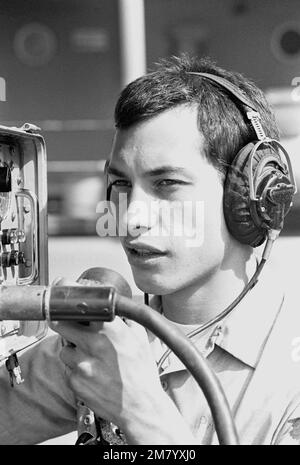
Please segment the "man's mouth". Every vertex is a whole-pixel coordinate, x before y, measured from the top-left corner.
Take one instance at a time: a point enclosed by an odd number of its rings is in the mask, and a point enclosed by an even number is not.
[[[130,256],[134,257],[147,258],[152,258],[159,257],[163,256],[167,254],[167,252],[163,251],[151,246],[133,245],[126,245],[126,249],[130,255]]]
[[[164,255],[164,254],[160,252],[156,252],[150,251],[146,249],[138,249],[140,250],[134,249],[129,249],[129,253],[133,254],[134,255],[142,257],[146,257],[155,256]]]

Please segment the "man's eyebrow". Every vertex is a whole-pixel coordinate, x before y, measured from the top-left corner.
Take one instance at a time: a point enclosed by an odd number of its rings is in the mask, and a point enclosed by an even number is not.
[[[142,176],[149,176],[151,177],[169,174],[180,174],[185,175],[190,177],[190,173],[184,168],[171,165],[166,165],[151,170],[145,171]],[[124,173],[118,169],[112,166],[109,166],[107,170],[108,174],[109,174],[122,177],[126,177],[125,173]]]
[[[157,176],[169,174],[180,174],[184,175],[189,176],[188,172],[185,168],[181,167],[177,167],[172,165],[167,165],[145,172],[144,175],[149,176]]]

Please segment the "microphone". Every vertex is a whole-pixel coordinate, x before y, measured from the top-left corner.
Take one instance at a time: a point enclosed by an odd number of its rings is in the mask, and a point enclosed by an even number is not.
[[[48,319],[53,320],[74,320],[74,317],[79,316],[78,321],[112,321],[115,316],[116,301],[118,295],[130,299],[132,298],[132,292],[129,285],[122,275],[115,271],[110,269],[99,267],[95,267],[87,270],[82,273],[77,281],[81,286],[74,287],[72,286],[52,286],[49,294]],[[47,314],[47,306],[45,310]]]
[[[108,269],[99,267],[89,269],[82,273],[77,282],[82,285],[78,286],[65,285],[45,286],[6,286],[4,285],[0,287],[0,320],[18,320],[22,321],[35,320],[51,320],[104,321],[112,321],[115,316],[116,297],[119,295],[131,299],[132,295],[131,289],[128,283],[118,272]]]
[[[95,284],[96,285],[109,286],[114,287],[117,293],[123,296],[128,298],[132,298],[132,292],[130,287],[128,283],[122,275],[115,271],[107,268],[99,267],[95,267],[87,270],[82,273],[78,278],[77,282],[83,285],[91,286]]]

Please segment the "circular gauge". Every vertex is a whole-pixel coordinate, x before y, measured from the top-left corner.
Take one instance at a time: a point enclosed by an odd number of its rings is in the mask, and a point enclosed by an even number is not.
[[[29,66],[42,66],[50,62],[55,54],[57,46],[57,41],[54,32],[46,25],[39,23],[28,23],[22,27],[16,32],[13,45],[15,53],[19,60],[23,63]]]
[[[271,39],[271,47],[272,51],[275,56],[279,61],[287,63],[291,63],[300,61],[300,22],[293,21],[289,21],[277,26],[273,32]]]

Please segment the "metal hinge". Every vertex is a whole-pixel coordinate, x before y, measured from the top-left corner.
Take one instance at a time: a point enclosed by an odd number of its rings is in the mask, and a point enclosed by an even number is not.
[[[26,123],[19,129],[25,131],[29,133],[33,133],[41,131],[41,130],[42,129],[34,124],[30,123]]]

